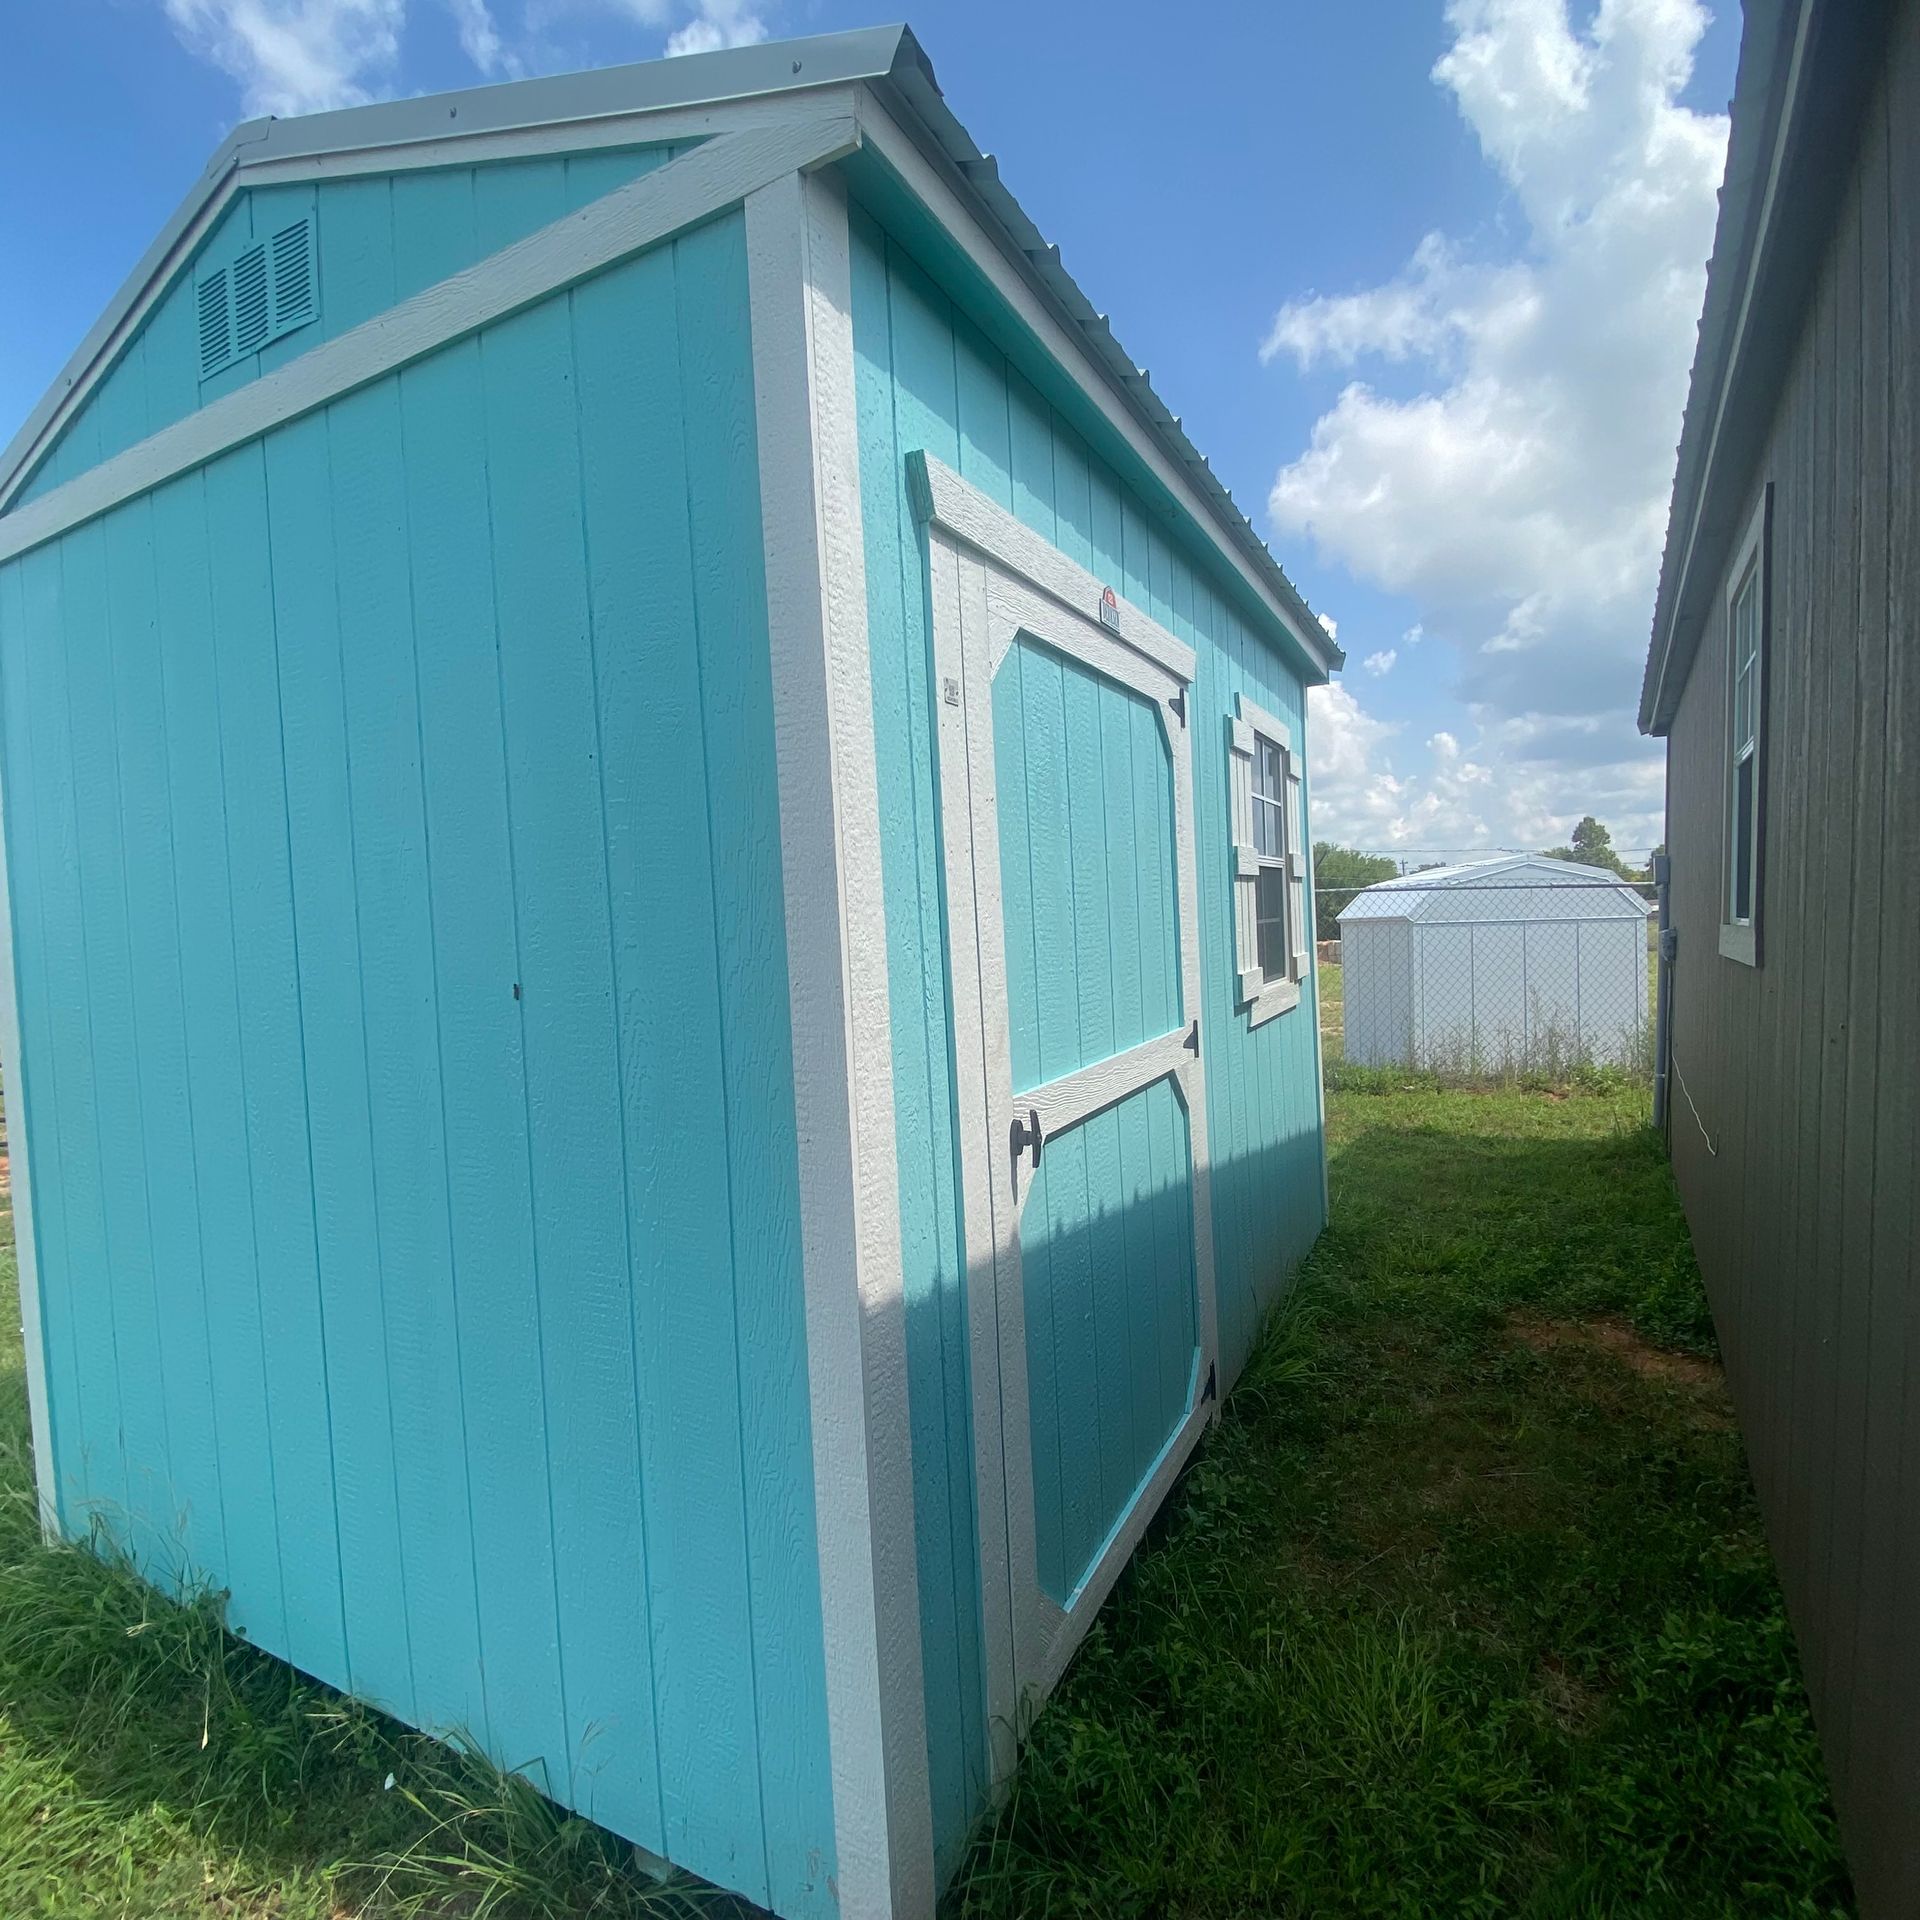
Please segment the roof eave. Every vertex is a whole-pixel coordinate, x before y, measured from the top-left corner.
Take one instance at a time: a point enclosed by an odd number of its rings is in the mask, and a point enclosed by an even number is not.
[[[1650,642],[1637,716],[1641,732],[1664,736],[1677,710],[1720,570],[1744,515],[1754,465],[1764,450],[1775,394],[1800,334],[1798,322],[1826,243],[1824,211],[1844,189],[1849,170],[1832,162],[1858,142],[1858,107],[1873,78],[1891,0],[1748,0],[1721,205],[1680,445]]]

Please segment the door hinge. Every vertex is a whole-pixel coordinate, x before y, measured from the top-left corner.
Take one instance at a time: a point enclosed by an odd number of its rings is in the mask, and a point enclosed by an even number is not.
[[[1040,1164],[1044,1134],[1036,1110],[1030,1109],[1028,1118],[1023,1122],[1017,1115],[1011,1124],[1010,1139],[1012,1158],[1017,1163],[1023,1151],[1031,1149],[1031,1165],[1036,1171]]]
[[[1217,1371],[1215,1363],[1209,1361],[1203,1393],[1201,1397],[1203,1402],[1211,1402],[1217,1398]]]
[[[1166,702],[1184,727],[1187,722],[1187,704],[1186,691],[1184,687],[1176,690]]]
[[[1184,1047],[1198,1058],[1200,1050],[1200,1024],[1197,1018],[1192,1022],[1190,1030],[1183,1043]]]

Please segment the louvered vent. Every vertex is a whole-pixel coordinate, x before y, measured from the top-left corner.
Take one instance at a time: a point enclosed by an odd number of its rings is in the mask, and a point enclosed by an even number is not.
[[[197,284],[200,379],[206,380],[317,317],[317,284],[313,218],[308,216],[276,231],[269,239],[251,245],[228,264],[202,275]]]
[[[277,231],[269,243],[275,335],[307,323],[314,317],[314,281],[313,228],[311,219],[305,219]]]

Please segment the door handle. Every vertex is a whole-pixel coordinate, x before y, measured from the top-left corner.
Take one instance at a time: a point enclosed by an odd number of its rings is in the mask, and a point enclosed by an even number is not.
[[[1031,1148],[1031,1165],[1034,1170],[1039,1169],[1044,1135],[1036,1110],[1030,1108],[1028,1118],[1024,1121],[1016,1116],[1011,1124],[1010,1139],[1012,1156],[1016,1164],[1024,1150]]]

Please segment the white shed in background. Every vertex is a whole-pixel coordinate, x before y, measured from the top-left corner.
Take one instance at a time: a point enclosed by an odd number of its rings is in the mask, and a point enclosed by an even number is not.
[[[1343,968],[1345,1058],[1356,1063],[1467,1072],[1553,1071],[1582,1062],[1631,1066],[1641,1061],[1650,1042],[1648,900],[1609,871],[1537,855],[1515,855],[1397,877],[1360,891],[1338,917]]]

